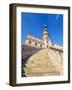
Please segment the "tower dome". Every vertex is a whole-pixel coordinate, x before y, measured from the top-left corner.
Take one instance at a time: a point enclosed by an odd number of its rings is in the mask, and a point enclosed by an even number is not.
[[[48,30],[47,25],[44,25],[44,33],[42,34],[47,34],[48,36]]]

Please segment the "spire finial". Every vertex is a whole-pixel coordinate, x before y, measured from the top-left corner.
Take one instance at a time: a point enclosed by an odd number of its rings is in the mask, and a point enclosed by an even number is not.
[[[47,28],[47,26],[48,25],[44,24],[44,28]]]

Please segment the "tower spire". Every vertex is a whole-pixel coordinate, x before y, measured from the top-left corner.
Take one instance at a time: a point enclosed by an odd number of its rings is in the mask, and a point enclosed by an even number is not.
[[[48,46],[48,31],[46,23],[44,26],[43,38],[44,42],[44,47],[47,48]]]
[[[48,30],[47,25],[44,25],[44,29],[43,36],[44,43],[44,47],[47,48],[51,45],[51,42],[49,38]]]
[[[46,23],[44,26],[44,31],[47,31],[48,33],[48,29]]]

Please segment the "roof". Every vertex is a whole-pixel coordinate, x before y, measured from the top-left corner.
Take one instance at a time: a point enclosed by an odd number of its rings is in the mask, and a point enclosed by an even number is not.
[[[44,31],[45,31],[49,32],[48,31],[47,25],[44,25]]]

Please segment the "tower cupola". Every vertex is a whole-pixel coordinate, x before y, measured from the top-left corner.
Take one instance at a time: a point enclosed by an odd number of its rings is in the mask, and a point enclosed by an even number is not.
[[[48,46],[48,30],[47,25],[44,25],[44,30],[43,35],[44,47],[47,48]]]
[[[44,25],[44,30],[43,35],[44,47],[47,48],[52,45],[50,40],[48,30],[47,25]]]

